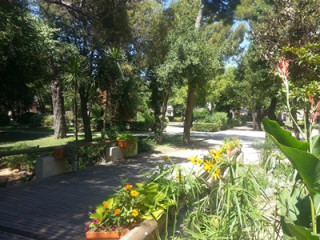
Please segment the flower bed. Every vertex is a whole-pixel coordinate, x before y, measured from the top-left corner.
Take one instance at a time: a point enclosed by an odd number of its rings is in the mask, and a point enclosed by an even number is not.
[[[168,163],[160,165],[158,171],[148,175],[145,183],[138,183],[134,184],[123,183],[117,192],[97,206],[95,210],[90,213],[91,222],[86,227],[88,240],[91,232],[121,232],[124,230],[128,232],[122,239],[150,239],[145,236],[151,237],[164,229],[168,230],[169,210],[174,212],[171,219],[174,233],[180,207],[185,204],[191,206],[197,198],[208,189],[208,179],[215,180],[220,179],[222,174],[225,169],[223,160],[226,156],[226,147],[218,150],[211,150],[208,155],[203,158],[196,156],[191,156],[189,159],[193,165],[198,165],[198,168],[184,169],[177,165],[166,155],[163,159]]]

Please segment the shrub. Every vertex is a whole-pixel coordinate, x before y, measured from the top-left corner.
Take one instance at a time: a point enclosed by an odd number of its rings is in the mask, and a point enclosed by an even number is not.
[[[33,153],[33,154],[30,153],[28,154],[15,155],[6,157],[6,163],[9,168],[22,170],[33,171],[34,171],[35,167],[36,160],[35,159],[37,154]],[[20,144],[15,146],[10,150],[20,150],[28,148],[30,148],[31,147],[26,144]]]
[[[208,132],[215,132],[221,130],[220,127],[220,125],[216,123],[193,123],[192,131],[193,129],[193,131]]]
[[[9,124],[10,122],[10,117],[8,115],[4,114],[0,114],[0,126],[4,126]]]
[[[216,123],[220,125],[221,126],[221,130],[229,128],[228,127],[227,121],[228,123],[227,113],[221,112],[216,112],[212,114],[206,116],[203,122],[210,123]]]
[[[227,114],[222,112],[216,112],[216,113],[209,115],[206,116],[204,120],[204,122],[199,122],[193,123],[193,127],[192,130],[197,131],[209,132],[213,132],[227,129],[228,127],[228,123]]]
[[[24,113],[17,117],[17,122],[21,124],[29,124],[30,122],[31,117],[38,114],[30,112],[25,112],[27,113]]]
[[[232,126],[241,126],[246,124],[247,120],[247,116],[237,116],[239,117],[232,118],[231,121]]]
[[[156,141],[152,138],[148,137],[143,137],[145,138],[139,138],[138,141],[138,152],[140,153],[145,152],[149,152],[153,150],[154,150],[154,149],[156,145]]]
[[[206,117],[211,115],[212,114],[208,111],[210,110],[205,109],[203,110],[195,109],[197,110],[193,110],[193,120],[201,122],[206,122],[205,119]]]
[[[40,127],[53,128],[54,124],[54,119],[53,115],[37,114],[35,115],[33,115],[30,119],[30,125],[34,127]]]
[[[148,129],[150,129],[154,130],[155,120],[155,119],[154,115],[148,112],[146,113],[144,113],[143,116],[145,120],[145,124]]]
[[[51,128],[55,127],[54,126],[54,116],[52,115],[45,115],[44,120],[43,118],[43,123],[42,127]]]

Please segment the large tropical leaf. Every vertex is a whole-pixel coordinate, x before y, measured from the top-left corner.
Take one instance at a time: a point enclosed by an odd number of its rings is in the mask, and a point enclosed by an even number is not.
[[[281,128],[279,124],[275,121],[270,120],[266,118],[264,118],[262,122],[262,126],[263,130],[274,137],[277,141],[279,143],[285,146],[290,147],[297,149],[303,150],[304,151],[308,151],[309,149],[309,145],[307,142],[303,142],[298,140],[292,136],[291,132],[285,130]]]
[[[316,135],[318,136],[314,136],[311,141],[311,153],[317,157],[319,157],[320,155],[320,135]]]
[[[290,235],[295,237],[295,239],[300,240],[319,240],[320,238],[320,236],[319,235],[315,235],[313,234],[311,229],[296,225],[291,221],[287,219],[285,219],[285,222],[286,228],[290,233]]]
[[[304,182],[304,183],[308,189],[310,194],[314,196],[315,194],[320,193],[320,160],[315,156],[307,152],[310,144],[303,142],[299,141],[292,137],[291,133],[287,131],[282,129],[277,122],[265,118],[262,122],[262,126],[264,130],[268,133],[270,137],[291,162],[297,170]]]

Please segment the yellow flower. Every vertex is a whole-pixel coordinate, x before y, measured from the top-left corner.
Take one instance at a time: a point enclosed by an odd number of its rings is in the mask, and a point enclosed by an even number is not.
[[[212,159],[216,161],[217,162],[221,162],[222,158],[222,156],[223,150],[221,149],[217,149],[219,150],[212,150],[208,153],[211,155]]]
[[[109,205],[108,204],[104,204],[104,208],[108,208]]]
[[[212,168],[214,165],[214,163],[209,161],[205,161],[203,164],[203,169],[208,172],[210,172]]]
[[[125,190],[129,190],[133,188],[133,185],[129,184],[127,184],[124,188]]]
[[[134,198],[138,197],[139,196],[139,192],[135,190],[132,190],[130,193],[131,197]]]
[[[197,165],[201,164],[203,160],[202,161],[199,157],[198,159],[198,155],[194,156],[191,156],[187,159],[189,160],[195,165]]]
[[[101,223],[103,219],[102,218],[98,220],[98,223]]]
[[[220,169],[216,169],[212,174],[214,180],[221,179],[221,173]]]
[[[131,213],[133,217],[137,217],[139,214],[139,213],[138,209],[133,209]]]
[[[183,178],[183,175],[180,175],[180,173],[176,173],[176,179],[179,180]]]
[[[121,209],[117,208],[118,209],[115,209],[114,213],[116,214],[114,215],[119,215],[121,213]]]
[[[169,156],[165,155],[164,157],[163,155],[163,160],[166,161],[170,161],[171,160]]]

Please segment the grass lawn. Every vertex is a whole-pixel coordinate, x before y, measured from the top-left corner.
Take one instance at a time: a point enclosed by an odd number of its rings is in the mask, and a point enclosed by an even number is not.
[[[44,147],[60,145],[71,143],[75,141],[75,137],[73,136],[61,139],[56,139],[50,134],[39,133],[39,134],[32,133],[12,132],[0,132],[0,151],[7,150],[8,150],[13,147],[22,144],[28,145],[26,146],[31,147],[36,147],[34,146]],[[101,137],[94,136],[94,140],[98,141]],[[78,137],[80,141],[84,139],[83,135]]]

